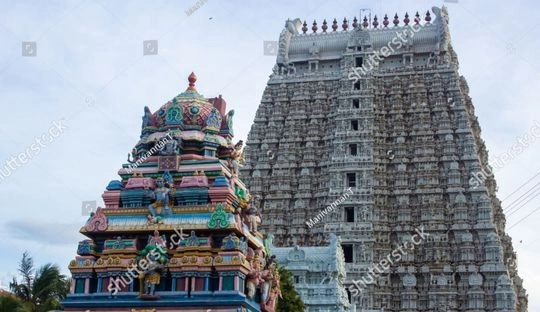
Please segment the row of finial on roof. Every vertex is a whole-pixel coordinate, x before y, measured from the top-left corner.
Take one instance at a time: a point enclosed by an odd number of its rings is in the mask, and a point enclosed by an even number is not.
[[[387,28],[390,23],[387,14],[385,14],[382,24],[381,28]],[[371,24],[372,24],[373,28],[379,28],[379,23],[377,15],[375,15]],[[343,31],[347,31],[349,27],[349,21],[345,18],[344,18],[342,26]],[[338,28],[338,21],[334,18],[333,22],[331,27],[333,32],[336,32]],[[414,20],[415,25],[419,25],[421,20],[419,12],[416,12]],[[364,28],[368,28],[369,26],[368,18],[364,15],[363,23],[360,25]],[[431,20],[431,15],[429,11],[427,11],[424,18],[425,22],[429,24]],[[322,25],[322,32],[326,34],[328,27],[326,19],[325,18]],[[393,20],[394,27],[398,26],[400,22],[398,15],[396,13]],[[407,12],[403,21],[406,27],[411,21]],[[353,29],[359,27],[358,19],[354,17],[352,25]],[[312,28],[313,33],[317,32],[318,28],[316,20],[314,20]],[[305,35],[308,30],[306,21],[303,22],[302,31]]]

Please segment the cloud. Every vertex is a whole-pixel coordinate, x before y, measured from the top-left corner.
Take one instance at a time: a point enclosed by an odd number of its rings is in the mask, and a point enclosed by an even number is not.
[[[73,245],[81,239],[80,234],[77,234],[82,224],[78,223],[63,223],[49,222],[49,223],[36,220],[16,220],[8,221],[6,224],[7,233],[11,238],[39,243],[45,243],[48,245],[64,245],[68,244]]]

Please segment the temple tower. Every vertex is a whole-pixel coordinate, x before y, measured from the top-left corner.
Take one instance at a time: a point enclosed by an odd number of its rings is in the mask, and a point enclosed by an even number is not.
[[[66,311],[152,312],[167,311],[203,311],[226,312],[233,311],[274,312],[280,292],[279,275],[274,259],[268,255],[268,244],[258,230],[258,225],[261,221],[257,201],[238,177],[239,164],[243,161],[242,140],[233,145],[233,111],[226,112],[226,102],[222,97],[204,98],[195,88],[196,76],[191,73],[187,90],[174,97],[152,113],[149,107],[145,106],[140,139],[118,173],[120,179],[111,181],[102,195],[105,205],[92,214],[80,231],[87,239],[79,242],[76,258],[68,264],[72,275],[71,293],[63,303]]]
[[[279,39],[278,56],[249,134],[246,149],[246,164],[240,171],[251,191],[260,196],[264,219],[263,231],[274,233],[275,246],[315,246],[327,244],[330,232],[340,236],[346,264],[348,291],[356,311],[488,311],[527,311],[527,296],[517,272],[511,239],[505,232],[505,221],[493,177],[476,178],[481,169],[488,167],[487,154],[465,79],[458,72],[459,63],[451,42],[447,9],[435,7],[423,14],[409,15],[358,20],[324,20],[321,28],[315,20],[309,31],[306,21],[288,19]],[[396,251],[414,242],[414,250]],[[380,269],[381,260],[389,262],[387,269]]]

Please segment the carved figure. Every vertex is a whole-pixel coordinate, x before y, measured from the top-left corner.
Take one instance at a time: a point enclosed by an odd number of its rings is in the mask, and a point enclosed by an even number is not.
[[[145,105],[144,110],[144,115],[142,118],[143,122],[142,123],[142,130],[147,127],[151,125],[151,123],[152,115],[150,110],[147,105],[146,107]]]
[[[169,215],[172,213],[169,206],[169,202],[170,188],[164,182],[163,178],[158,178],[156,181],[157,188],[153,191],[152,196],[155,200],[155,202],[149,205],[148,208],[151,216],[153,220],[159,222],[161,218],[157,218],[163,215]]]
[[[230,155],[230,159],[229,166],[232,172],[233,177],[234,176],[238,176],[240,166],[242,166],[245,162],[243,150],[243,141],[241,140],[234,146],[233,150]]]

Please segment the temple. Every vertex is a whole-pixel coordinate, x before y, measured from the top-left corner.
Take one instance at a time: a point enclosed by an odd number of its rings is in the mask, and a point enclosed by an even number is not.
[[[451,41],[448,12],[445,7],[435,7],[423,14],[377,17],[373,18],[314,21],[309,30],[307,22],[299,19],[287,20],[279,39],[278,54],[246,143],[246,164],[241,170],[241,175],[253,194],[260,196],[262,213],[267,221],[261,225],[263,232],[274,234],[274,245],[283,247],[327,245],[330,232],[340,236],[345,262],[347,291],[352,303],[351,311],[527,311],[527,297],[516,267],[516,255],[505,229],[506,223],[500,200],[496,196],[497,186],[493,176],[478,175],[489,167],[487,149],[480,135],[480,128],[465,78],[459,75],[459,62]],[[413,250],[397,253],[398,248],[410,243],[418,230],[426,233]],[[374,271],[381,263],[387,269]]]
[[[276,261],[292,273],[296,289],[305,305],[305,312],[342,312],[349,311],[350,304],[344,285],[345,273],[345,264],[343,252],[340,245],[340,239],[331,233],[330,238],[330,244],[326,246],[319,246],[301,247],[297,245],[293,247],[276,247],[270,244],[271,253],[276,256]]]
[[[261,217],[257,207],[259,203],[238,177],[239,167],[243,160],[242,141],[233,144],[233,111],[226,112],[226,102],[221,96],[208,99],[199,94],[195,88],[196,76],[191,73],[187,90],[166,103],[154,113],[145,106],[140,139],[128,156],[128,161],[118,172],[120,179],[111,181],[102,195],[105,205],[92,214],[80,232],[89,238],[79,243],[76,258],[68,265],[73,277],[71,293],[63,303],[66,311],[209,311],[218,312],[241,311],[256,311],[273,312],[280,293],[279,275],[274,257],[269,256],[268,244],[258,230]]]

